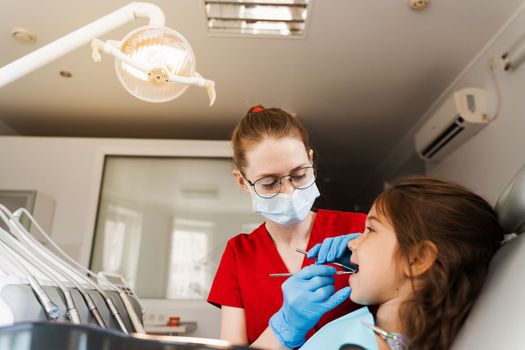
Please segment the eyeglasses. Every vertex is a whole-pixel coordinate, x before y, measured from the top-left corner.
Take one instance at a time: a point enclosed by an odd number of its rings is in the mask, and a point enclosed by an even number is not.
[[[302,190],[307,189],[315,183],[316,171],[312,165],[307,167],[304,167],[293,170],[290,174],[282,176],[268,176],[260,178],[252,183],[252,182],[245,178],[248,183],[253,187],[256,194],[263,198],[273,198],[281,192],[284,178],[288,178],[289,182],[295,189]]]

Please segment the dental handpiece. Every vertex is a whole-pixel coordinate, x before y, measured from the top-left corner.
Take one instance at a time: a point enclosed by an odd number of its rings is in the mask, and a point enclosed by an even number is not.
[[[58,319],[60,311],[57,305],[53,303],[48,294],[43,289],[38,281],[29,271],[19,260],[16,256],[14,251],[11,251],[9,247],[0,239],[0,245],[2,253],[9,256],[9,260],[25,274],[28,279],[29,284],[43,308],[49,320],[54,320]]]
[[[55,267],[54,272],[71,283],[80,293],[84,299],[88,308],[88,309],[95,319],[98,325],[104,328],[107,327],[96,306],[92,299],[89,295],[76,279],[78,275],[83,280],[84,276],[81,276],[68,266],[59,261],[49,252],[44,249],[33,240],[27,238],[28,232],[24,230],[19,221],[13,220],[13,230],[19,239],[19,241],[23,243],[26,248],[33,252],[34,256],[51,263]],[[78,321],[80,324],[80,315],[78,310],[70,310],[68,315],[70,315],[73,321]]]
[[[17,222],[19,226],[19,218],[22,213],[26,214],[40,232],[53,247],[69,261],[73,265],[71,271],[79,272],[74,270],[74,266],[89,274],[95,275],[92,272],[84,268],[79,264],[68,256],[47,234],[28,212],[25,209],[21,208],[13,215],[18,219],[14,222]],[[114,303],[110,298],[108,294],[89,278],[85,277],[83,280],[96,290],[103,297],[110,312],[113,316],[117,324],[124,333],[129,334],[129,333],[117,308]],[[93,315],[97,321],[102,327],[106,326],[100,314],[96,308],[94,308],[94,303],[89,303],[88,306]],[[32,241],[36,243],[36,239],[26,232],[22,230],[22,232],[18,231],[19,234],[22,233],[20,237],[28,242]],[[52,257],[56,262],[55,258],[61,260],[49,251],[48,257]],[[135,327],[137,332],[140,332],[140,328]],[[68,266],[66,263],[61,266]],[[37,243],[36,246],[40,246]]]

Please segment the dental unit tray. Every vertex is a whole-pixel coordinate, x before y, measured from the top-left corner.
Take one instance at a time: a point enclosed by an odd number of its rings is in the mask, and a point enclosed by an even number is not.
[[[18,350],[35,350],[68,349],[97,350],[103,349],[114,350],[213,350],[217,349],[232,350],[248,350],[248,347],[233,346],[224,341],[199,338],[159,336],[127,335],[121,332],[97,327],[87,326],[58,322],[25,322],[0,328],[0,345],[1,349]]]

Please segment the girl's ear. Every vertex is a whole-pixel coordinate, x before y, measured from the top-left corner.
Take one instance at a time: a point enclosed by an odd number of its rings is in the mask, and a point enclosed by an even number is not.
[[[248,185],[245,180],[241,173],[238,169],[234,169],[232,172],[233,175],[236,181],[241,188],[242,189],[247,192],[250,192]]]
[[[314,158],[313,159],[314,153],[313,149],[310,149],[308,152],[308,156],[311,161],[313,162]]]
[[[409,263],[405,272],[409,277],[417,277],[428,271],[433,265],[438,255],[438,249],[436,245],[432,242],[428,240],[425,240],[410,254],[409,259]]]

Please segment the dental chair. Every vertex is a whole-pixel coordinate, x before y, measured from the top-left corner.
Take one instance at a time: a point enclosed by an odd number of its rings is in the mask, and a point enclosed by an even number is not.
[[[508,232],[516,233],[516,236],[506,241],[494,257],[490,267],[488,276],[481,293],[460,332],[456,338],[452,347],[453,350],[474,349],[478,350],[489,349],[525,349],[525,299],[523,295],[525,288],[525,224],[525,166],[523,166],[518,173],[505,189],[497,201],[496,208],[501,226]]]

